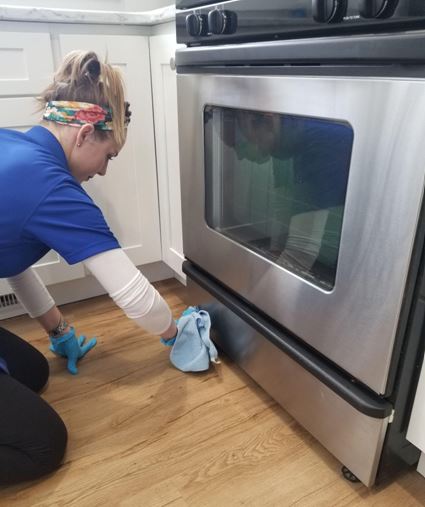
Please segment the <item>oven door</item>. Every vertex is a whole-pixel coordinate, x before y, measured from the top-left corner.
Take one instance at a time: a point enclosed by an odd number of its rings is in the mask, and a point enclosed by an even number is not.
[[[397,326],[423,193],[425,162],[425,82],[420,79],[312,76],[198,74],[178,74],[179,120],[182,184],[184,251],[187,258],[356,378],[378,393],[385,392]]]

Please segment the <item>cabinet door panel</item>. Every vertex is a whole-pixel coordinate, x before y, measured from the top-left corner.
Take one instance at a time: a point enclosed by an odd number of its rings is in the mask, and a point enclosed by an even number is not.
[[[37,111],[38,105],[34,97],[19,97],[13,98],[0,96],[0,108],[1,128],[9,128],[15,130],[27,131],[27,130],[39,122],[41,116],[41,112]]]
[[[81,48],[94,50],[102,59],[106,56],[110,63],[121,68],[126,83],[127,95],[132,113],[126,144],[117,158],[109,164],[107,175],[103,178],[97,177],[84,185],[87,191],[102,210],[107,221],[123,248],[136,265],[159,261],[161,257],[161,253],[155,155],[148,43],[147,37],[114,35],[109,36],[89,35],[60,35],[60,49],[63,56],[71,50]]]
[[[33,95],[39,93],[49,82],[53,72],[53,62],[50,39],[50,35],[46,33],[35,33],[7,32],[0,34],[0,95],[14,96],[19,95]]]
[[[178,134],[177,101],[177,87],[175,70],[171,69],[170,62],[175,54],[176,47],[175,34],[154,36],[150,38],[152,83],[155,123],[155,139],[157,151],[157,162],[160,208],[162,252],[163,259],[175,272],[184,277],[181,267],[184,259],[183,252],[179,157]]]

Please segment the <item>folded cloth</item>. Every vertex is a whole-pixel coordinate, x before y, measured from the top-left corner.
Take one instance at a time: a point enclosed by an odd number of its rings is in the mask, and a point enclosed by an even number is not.
[[[211,322],[208,312],[191,307],[183,313],[178,322],[178,332],[170,354],[170,362],[177,368],[185,372],[194,372],[203,371],[208,369],[211,361],[215,363],[219,363],[217,350],[210,338],[210,332]]]

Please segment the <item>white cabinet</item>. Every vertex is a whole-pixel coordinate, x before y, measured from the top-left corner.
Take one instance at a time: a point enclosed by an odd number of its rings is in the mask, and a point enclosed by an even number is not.
[[[109,225],[123,248],[136,265],[140,265],[161,260],[161,251],[155,152],[150,74],[148,37],[131,35],[69,35],[59,35],[60,52],[62,57],[70,51],[81,48],[94,50],[102,58],[107,57],[108,62],[119,67],[124,77],[132,114],[126,144],[117,158],[109,164],[108,172],[105,177],[97,177],[85,185],[87,191],[102,210]]]
[[[177,93],[176,72],[169,62],[173,63],[176,47],[175,34],[154,36],[150,38],[152,85],[155,125],[158,181],[159,189],[162,251],[162,258],[175,272],[184,277],[181,267],[183,258],[180,181],[178,131],[177,106]]]
[[[176,49],[175,34],[154,36],[117,34],[79,33],[77,28],[61,33],[60,28],[38,27],[32,32],[22,24],[16,23],[17,30],[0,34],[0,126],[24,131],[39,122],[41,115],[35,98],[51,80],[55,69],[66,54],[73,49],[91,49],[110,63],[119,67],[123,74],[132,115],[126,144],[117,158],[109,164],[106,177],[97,177],[83,185],[102,211],[111,229],[130,258],[138,266],[163,260],[177,275],[184,276],[180,268],[183,260],[177,114],[176,74],[170,63]],[[51,285],[84,278],[87,274],[81,264],[70,266],[52,250],[35,265],[45,284]],[[0,295],[9,293],[10,289],[4,281],[0,281]]]
[[[38,123],[41,113],[37,111],[37,104],[34,98],[51,80],[54,72],[53,53],[59,54],[58,61],[71,50],[81,48],[94,50],[102,58],[107,57],[109,62],[120,67],[125,80],[128,99],[131,104],[132,116],[126,144],[117,159],[110,163],[106,177],[95,177],[85,188],[102,210],[109,225],[125,251],[137,266],[161,260],[161,249],[157,184],[148,37],[131,35],[88,35],[64,34],[59,36],[59,48],[52,48],[50,33],[9,32],[0,36],[0,126],[23,131]],[[86,273],[82,264],[70,266],[52,250],[35,265],[46,286],[84,277]],[[11,292],[4,281],[0,286],[0,294]]]
[[[49,33],[9,32],[0,34],[0,127],[8,128],[25,131],[39,122],[41,115],[37,110],[38,105],[34,98],[50,81],[54,71],[52,47]],[[51,252],[36,264],[38,272],[46,284],[57,283],[82,277],[85,273],[81,265],[70,266],[54,252]],[[0,294],[5,294],[11,291],[4,280],[0,285]]]

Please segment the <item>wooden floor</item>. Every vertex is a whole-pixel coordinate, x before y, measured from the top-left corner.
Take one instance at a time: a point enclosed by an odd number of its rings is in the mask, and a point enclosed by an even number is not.
[[[63,312],[79,331],[98,338],[98,345],[79,363],[80,373],[75,377],[66,373],[64,361],[48,352],[47,339],[35,323],[26,317],[4,320],[2,325],[22,336],[48,356],[51,367],[51,380],[43,396],[64,419],[70,434],[67,454],[62,468],[45,479],[0,490],[0,506],[103,506],[174,506],[259,506],[364,506],[406,507],[425,505],[425,480],[416,471],[410,471],[391,484],[370,490],[361,485],[346,482],[340,474],[340,464],[237,367],[224,358],[223,363],[202,374],[184,374],[173,368],[168,361],[169,350],[161,345],[157,337],[143,333],[105,296],[62,307]],[[185,289],[176,281],[170,280],[156,284],[178,317],[184,306],[181,297]]]

